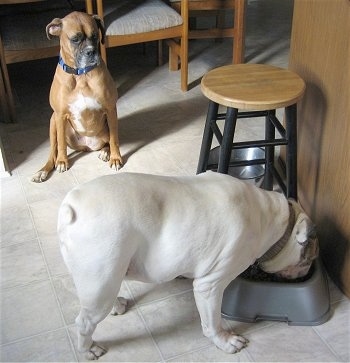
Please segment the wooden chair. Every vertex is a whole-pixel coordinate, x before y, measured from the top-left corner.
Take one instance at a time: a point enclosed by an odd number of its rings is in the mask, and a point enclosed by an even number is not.
[[[188,38],[191,39],[217,38],[232,37],[233,39],[233,63],[244,63],[244,50],[245,26],[246,0],[189,0],[188,10],[189,12],[189,17],[195,19],[200,16],[216,16],[216,26],[209,29],[197,29],[195,26],[189,29]],[[225,27],[225,12],[232,11],[233,13],[233,23],[229,27]],[[171,6],[175,9],[179,11],[180,5],[180,0],[170,0]]]
[[[105,42],[101,49],[102,58],[107,63],[106,48],[153,41],[157,41],[168,40],[170,56],[169,65],[169,70],[177,70],[179,62],[181,65],[181,89],[186,92],[188,85],[188,0],[183,0],[179,1],[179,13],[173,9],[165,2],[161,0],[121,0],[117,1],[113,0],[86,0],[86,8],[88,13],[97,13],[103,20],[106,32],[105,37]],[[161,45],[158,50],[161,51]]]
[[[58,58],[59,50],[59,46],[58,39],[48,40],[45,31],[46,25],[53,19],[59,17],[63,17],[74,10],[84,10],[84,2],[80,1],[66,0],[49,1],[45,0],[0,0],[0,55],[1,65],[0,90],[2,99],[1,104],[6,121],[15,121],[15,112],[14,99],[8,73],[7,65],[18,62],[29,61],[57,56]]]
[[[11,88],[11,86],[4,54],[2,39],[0,33],[0,98],[2,114],[3,118],[5,122],[14,122],[15,118],[15,109],[14,100]]]

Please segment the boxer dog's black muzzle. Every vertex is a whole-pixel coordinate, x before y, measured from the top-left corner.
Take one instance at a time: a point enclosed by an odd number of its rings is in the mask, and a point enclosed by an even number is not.
[[[73,45],[76,49],[75,54],[75,62],[77,68],[83,68],[91,66],[97,66],[100,62],[100,57],[98,49],[98,35],[93,33],[91,37],[87,37],[81,34],[77,35],[78,36],[72,38],[71,41]]]

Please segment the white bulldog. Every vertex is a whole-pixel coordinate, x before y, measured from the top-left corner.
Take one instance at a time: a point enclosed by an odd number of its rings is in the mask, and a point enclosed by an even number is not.
[[[193,279],[193,289],[196,303],[200,316],[204,335],[225,352],[234,353],[246,346],[248,340],[232,332],[226,332],[221,326],[221,306],[224,289],[236,277],[257,260],[263,270],[292,278],[306,274],[317,253],[317,241],[314,236],[312,223],[297,203],[288,201],[282,194],[263,190],[227,175],[211,172],[191,177],[170,177],[128,173],[104,176],[77,187],[67,194],[59,210],[58,230],[63,258],[73,277],[81,307],[76,323],[78,328],[78,350],[86,353],[88,359],[95,359],[106,353],[105,349],[92,340],[92,335],[97,325],[110,313],[119,314],[125,311],[126,299],[117,298],[122,281],[125,277],[146,282],[160,283],[171,280],[180,275]]]

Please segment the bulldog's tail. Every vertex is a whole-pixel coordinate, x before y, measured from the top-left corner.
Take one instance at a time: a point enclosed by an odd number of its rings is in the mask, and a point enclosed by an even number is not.
[[[69,257],[69,250],[71,249],[73,241],[71,239],[69,235],[69,228],[76,220],[76,213],[74,208],[68,203],[64,202],[59,209],[57,230],[59,237],[59,242],[61,254],[68,269],[70,273],[72,272],[71,268],[72,264]]]
[[[76,219],[76,215],[75,211],[71,205],[65,203],[61,205],[59,212],[59,224],[62,225],[68,225],[74,223],[74,222]]]

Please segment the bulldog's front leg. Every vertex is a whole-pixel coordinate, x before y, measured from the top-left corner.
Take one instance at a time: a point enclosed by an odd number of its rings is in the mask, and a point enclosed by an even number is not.
[[[221,325],[221,307],[224,289],[227,284],[219,283],[212,286],[201,279],[198,279],[193,282],[194,288],[194,294],[197,307],[200,315],[203,332],[204,335],[210,339],[220,349],[227,353],[235,353],[247,346],[248,340],[243,337],[238,335],[233,332],[229,332],[224,330]]]

